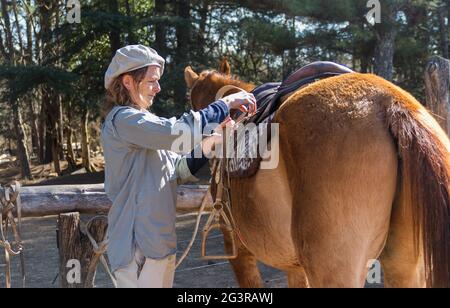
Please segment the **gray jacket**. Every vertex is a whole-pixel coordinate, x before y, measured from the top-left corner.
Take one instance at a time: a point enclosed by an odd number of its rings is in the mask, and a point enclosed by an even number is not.
[[[179,123],[187,124],[193,130],[201,130],[201,118],[198,112],[185,113],[180,119],[167,119],[158,117],[147,111],[140,111],[131,107],[120,106],[113,109],[106,118],[101,131],[101,141],[103,146],[105,159],[105,192],[113,204],[108,217],[109,222],[108,233],[109,241],[108,254],[113,272],[132,263],[136,245],[140,246],[146,258],[161,259],[176,253],[176,235],[175,231],[176,209],[176,193],[177,181],[184,180],[192,176],[188,168],[184,157],[171,151],[172,144],[179,136],[173,133],[173,128]]]

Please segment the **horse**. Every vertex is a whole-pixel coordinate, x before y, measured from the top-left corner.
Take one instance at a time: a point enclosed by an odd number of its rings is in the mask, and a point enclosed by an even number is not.
[[[230,184],[232,211],[240,237],[238,243],[238,257],[231,261],[239,286],[245,288],[262,287],[263,283],[257,265],[258,261],[286,272],[288,287],[364,287],[367,277],[369,260],[379,260],[383,269],[385,287],[450,287],[450,141],[433,116],[411,94],[378,76],[370,74],[351,73],[320,80],[285,96],[274,117],[274,122],[279,123],[279,165],[271,170],[260,169],[253,177],[232,179]],[[229,63],[224,59],[218,71],[210,70],[198,74],[190,67],[185,68],[185,78],[193,109],[200,110],[215,101],[216,93],[226,85],[233,85],[250,92],[256,86],[231,75]],[[230,237],[224,233],[225,249],[230,250]]]

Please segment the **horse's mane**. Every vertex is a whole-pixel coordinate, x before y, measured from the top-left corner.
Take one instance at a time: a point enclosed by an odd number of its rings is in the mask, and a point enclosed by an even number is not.
[[[256,86],[254,84],[245,82],[241,80],[240,79],[237,75],[226,75],[215,70],[207,70],[201,73],[201,75],[205,77],[205,79],[217,80],[220,84],[229,85],[233,85],[242,89],[249,91],[253,90]]]

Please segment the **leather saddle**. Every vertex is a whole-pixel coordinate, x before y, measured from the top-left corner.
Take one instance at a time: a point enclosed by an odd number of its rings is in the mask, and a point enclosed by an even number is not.
[[[252,92],[257,100],[258,110],[256,114],[246,121],[246,124],[253,123],[260,127],[264,125],[268,131],[266,138],[271,139],[270,133],[271,129],[270,125],[273,121],[276,112],[282,103],[282,98],[298,90],[319,80],[344,74],[353,72],[352,70],[344,66],[331,62],[320,61],[309,64],[297,70],[282,82],[267,83],[255,88]],[[240,153],[239,157],[227,159],[229,176],[232,178],[247,178],[255,175],[259,168],[261,161],[261,154],[258,150],[258,139],[244,132],[240,134],[236,133],[234,140],[234,153]],[[257,153],[255,156],[255,149]]]
[[[283,97],[319,80],[347,73],[352,73],[352,70],[342,65],[340,65],[332,62],[321,61],[317,62],[314,62],[303,67],[294,72],[281,83],[270,83],[264,84],[256,88],[252,92],[256,97],[258,104],[258,112],[248,121],[254,123],[259,124],[267,118],[275,113],[281,105]]]

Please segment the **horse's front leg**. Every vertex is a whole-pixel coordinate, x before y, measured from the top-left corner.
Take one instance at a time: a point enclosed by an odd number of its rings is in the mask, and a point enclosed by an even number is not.
[[[257,260],[253,254],[245,248],[245,247],[238,238],[235,239],[238,256],[236,259],[230,261],[238,283],[241,288],[260,288],[264,287],[260,272],[257,266]],[[227,254],[232,254],[232,237],[230,233],[222,230],[224,235],[224,242],[225,250]]]

